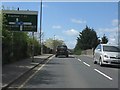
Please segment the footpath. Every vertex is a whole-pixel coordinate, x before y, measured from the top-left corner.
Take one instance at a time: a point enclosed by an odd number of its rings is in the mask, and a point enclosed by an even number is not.
[[[52,56],[54,55],[52,54],[42,54],[44,55],[34,56],[34,62],[32,62],[32,58],[24,59],[25,60],[20,60],[16,62],[2,66],[2,88],[7,86],[17,79],[21,76],[23,75],[34,68],[35,67],[41,63],[45,60],[51,57]]]

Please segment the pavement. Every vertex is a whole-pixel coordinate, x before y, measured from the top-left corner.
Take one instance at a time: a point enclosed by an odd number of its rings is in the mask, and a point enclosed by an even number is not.
[[[42,54],[44,55],[34,56],[34,62],[32,62],[32,58],[24,59],[25,60],[20,60],[16,62],[9,64],[5,64],[7,65],[2,66],[2,88],[9,86],[9,85],[23,75],[37,66],[45,60],[52,56],[54,54]]]

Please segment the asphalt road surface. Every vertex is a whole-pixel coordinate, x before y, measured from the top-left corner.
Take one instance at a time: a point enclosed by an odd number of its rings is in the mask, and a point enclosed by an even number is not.
[[[115,67],[108,66],[106,67],[100,67],[99,65],[93,64],[93,60],[91,57],[83,56],[71,56],[67,58],[66,58],[63,56],[57,57],[57,58],[53,56],[44,64],[43,64],[38,68],[37,69],[35,73],[31,75],[23,82],[17,87],[22,88],[118,88],[118,72],[119,68]],[[15,86],[14,84],[13,86]]]

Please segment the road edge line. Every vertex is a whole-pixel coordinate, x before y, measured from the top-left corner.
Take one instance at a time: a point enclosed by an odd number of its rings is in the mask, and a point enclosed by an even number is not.
[[[44,59],[39,63],[28,70],[19,76],[8,84],[4,86],[3,85],[1,90],[7,90],[8,87],[16,81],[27,73],[35,68],[46,60],[55,55],[52,55],[54,54],[51,55]]]

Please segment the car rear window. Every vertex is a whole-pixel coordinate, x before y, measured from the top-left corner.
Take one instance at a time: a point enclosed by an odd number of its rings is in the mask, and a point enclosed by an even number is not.
[[[58,46],[58,49],[67,49],[67,46]]]

